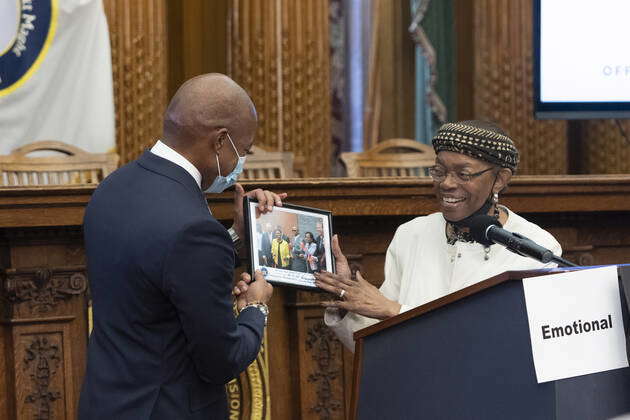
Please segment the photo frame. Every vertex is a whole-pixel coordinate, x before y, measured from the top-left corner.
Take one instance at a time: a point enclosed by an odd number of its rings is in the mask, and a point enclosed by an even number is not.
[[[247,196],[244,201],[244,215],[247,239],[249,243],[250,259],[250,273],[261,270],[267,281],[273,284],[317,291],[322,291],[316,285],[313,273],[323,270],[334,272],[335,265],[331,247],[332,233],[332,215],[330,211],[284,203],[281,207],[275,206],[272,212],[261,214],[257,211],[258,201]]]

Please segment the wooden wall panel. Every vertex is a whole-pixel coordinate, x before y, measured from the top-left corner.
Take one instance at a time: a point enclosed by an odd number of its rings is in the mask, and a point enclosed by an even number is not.
[[[582,162],[581,169],[581,173],[594,174],[609,174],[630,173],[630,143],[622,135],[617,123],[613,120],[593,120],[581,122],[581,143],[582,149],[581,158]],[[624,120],[619,122],[627,133],[630,137],[630,121]]]
[[[230,5],[228,69],[231,76],[248,91],[258,110],[259,123],[256,144],[270,151],[290,151],[295,154],[294,171],[300,177],[317,177],[328,176],[330,169],[331,132],[330,125],[330,83],[328,19],[328,1],[304,0],[298,2],[289,0],[272,0],[264,2],[256,0],[232,0]]]
[[[76,415],[78,398],[85,367],[87,337],[86,300],[87,282],[84,265],[62,265],[68,262],[83,262],[82,254],[68,257],[72,252],[56,252],[61,246],[73,250],[82,247],[72,229],[52,229],[48,231],[14,232],[4,231],[0,234],[3,250],[10,250],[12,255],[0,268],[0,302],[3,308],[0,318],[2,337],[0,368],[0,419],[75,419]],[[52,257],[42,258],[46,250],[43,242],[49,243]]]
[[[495,121],[508,132],[515,141],[521,153],[521,163],[519,167],[519,174],[566,174],[568,169],[567,156],[567,121],[545,121],[535,120],[533,116],[532,43],[532,0],[509,1],[499,0],[474,0],[470,9],[473,18],[472,51],[465,51],[464,54],[474,54],[472,86],[459,88],[459,93],[466,89],[472,97],[474,118]]]
[[[186,0],[168,2],[167,24],[168,28],[168,75],[169,81],[168,98],[172,97],[180,85],[185,81],[200,74],[214,72],[227,73],[227,42],[228,8],[230,0]]]
[[[124,0],[104,0],[104,4],[109,26],[112,55],[116,116],[116,148],[123,164],[135,159],[162,134],[162,117],[167,101],[167,79],[166,0],[139,0],[131,2]]]
[[[474,85],[474,35],[473,19],[474,13],[474,0],[458,0],[454,2],[454,18],[456,42],[456,66],[457,70],[456,79],[456,93],[457,99],[456,120],[466,120],[474,118],[474,105],[473,96],[471,91]]]
[[[415,60],[415,45],[408,31],[411,20],[411,12],[409,7],[401,7],[401,3],[384,0],[375,0],[372,4],[376,16],[373,20],[373,30],[379,32],[375,37],[376,46],[372,45],[371,48],[378,48],[373,65],[378,67],[375,75],[379,80],[375,82],[376,93],[378,97],[373,104],[376,112],[374,117],[378,119],[378,132],[368,132],[369,127],[366,123],[365,150],[373,147],[380,141],[395,138],[415,138],[415,127],[414,116],[415,100],[414,96],[415,76],[414,70]]]

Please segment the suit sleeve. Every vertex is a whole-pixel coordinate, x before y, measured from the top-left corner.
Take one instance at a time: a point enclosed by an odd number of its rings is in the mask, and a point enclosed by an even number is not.
[[[188,351],[201,378],[205,381],[216,384],[224,384],[246,369],[255,358],[260,348],[264,330],[264,315],[254,308],[243,311],[236,319],[233,313],[233,304],[232,289],[234,262],[234,253],[231,240],[224,228],[217,222],[207,220],[189,225],[179,235],[166,257],[163,276],[164,287],[178,313],[187,341]]]

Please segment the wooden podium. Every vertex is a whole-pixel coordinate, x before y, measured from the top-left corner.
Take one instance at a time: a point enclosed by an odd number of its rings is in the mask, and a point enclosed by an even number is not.
[[[522,279],[550,273],[530,270],[526,272],[506,272],[362,330],[355,333],[356,344],[354,389],[351,409],[355,418],[362,420],[377,419],[552,419],[556,420],[607,419],[630,411],[630,367],[538,384],[534,368]],[[628,312],[624,296],[622,303],[624,322],[628,338]]]

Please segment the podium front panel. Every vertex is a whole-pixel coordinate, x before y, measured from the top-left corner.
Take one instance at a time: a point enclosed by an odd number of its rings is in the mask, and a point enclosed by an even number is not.
[[[361,374],[357,411],[358,419],[529,419],[606,419],[630,411],[630,368],[539,384],[535,376],[522,281],[507,281],[427,313],[363,338]]]

